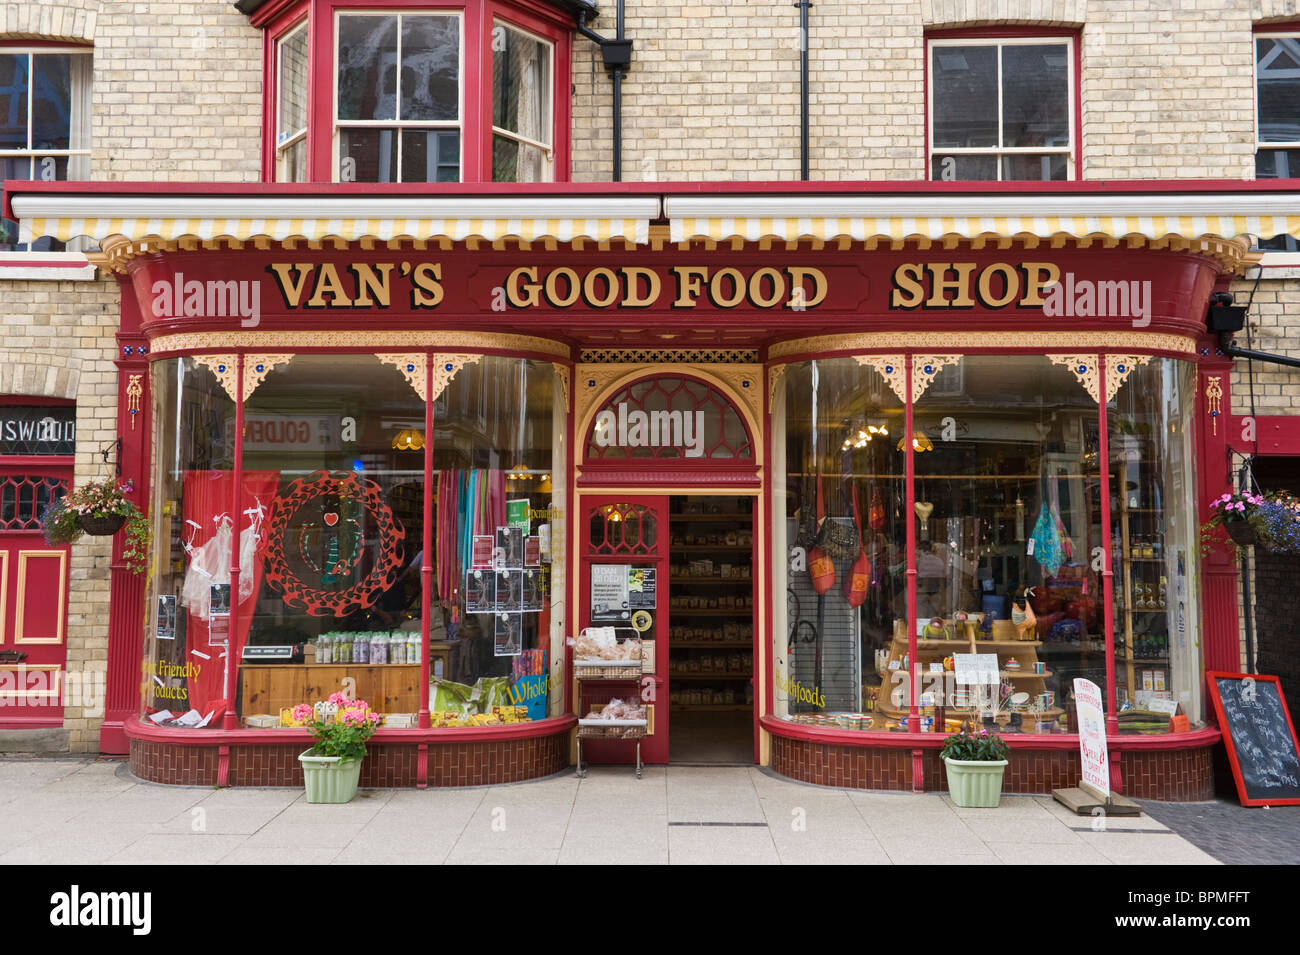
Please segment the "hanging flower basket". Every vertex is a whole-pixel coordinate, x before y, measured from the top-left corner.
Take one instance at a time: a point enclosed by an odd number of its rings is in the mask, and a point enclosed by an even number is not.
[[[1240,546],[1249,546],[1258,543],[1258,533],[1255,527],[1250,521],[1239,520],[1226,522],[1222,525],[1231,539]]]
[[[76,521],[84,533],[91,536],[113,536],[126,524],[127,516],[122,514],[112,514],[101,516],[96,516],[85,514],[79,514]]]

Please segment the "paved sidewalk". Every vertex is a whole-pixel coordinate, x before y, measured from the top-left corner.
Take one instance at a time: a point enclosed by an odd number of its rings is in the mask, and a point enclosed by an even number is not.
[[[1300,806],[1244,807],[1235,798],[1193,803],[1171,803],[1140,801],[1143,809],[1193,843],[1226,864],[1261,865],[1300,865]]]
[[[1106,831],[1094,831],[1093,820],[1072,816],[1048,797],[1006,796],[997,810],[957,810],[945,796],[830,790],[782,780],[756,768],[648,767],[641,781],[626,767],[597,767],[582,781],[571,773],[540,781],[501,787],[452,790],[362,790],[351,803],[339,806],[306,805],[302,790],[175,788],[136,781],[121,761],[13,759],[0,761],[0,810],[8,823],[0,833],[0,863],[129,864],[399,863],[847,864],[1216,864],[1216,860],[1151,817],[1110,820]]]

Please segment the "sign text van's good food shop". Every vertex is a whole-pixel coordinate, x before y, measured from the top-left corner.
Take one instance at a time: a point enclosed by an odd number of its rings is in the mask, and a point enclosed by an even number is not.
[[[1112,787],[1129,795],[1196,800],[1212,793],[1204,671],[1236,666],[1235,570],[1228,552],[1200,553],[1202,504],[1227,487],[1228,363],[1204,328],[1210,294],[1243,269],[1270,195],[1257,187],[1147,194],[1136,185],[875,195],[848,184],[678,192],[665,185],[535,191],[522,218],[514,198],[457,196],[458,217],[444,216],[444,194],[389,197],[330,189],[269,197],[236,185],[156,196],[114,183],[115,195],[37,183],[10,192],[11,212],[36,234],[89,234],[121,281],[121,462],[156,530],[149,581],[114,570],[106,751],[130,752],[136,775],[169,783],[293,784],[308,710],[341,692],[384,716],[362,774],[365,785],[465,785],[539,778],[572,764],[582,718],[583,760],[671,762],[710,753],[832,786],[942,789],[941,738],[964,720],[985,720],[1012,740],[1009,789],[1041,793],[1079,778],[1075,679],[1102,688]],[[955,657],[973,652],[992,662],[984,683],[959,682]]]

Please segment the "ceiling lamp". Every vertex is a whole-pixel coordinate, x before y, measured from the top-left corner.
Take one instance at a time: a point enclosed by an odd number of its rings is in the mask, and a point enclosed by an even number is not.
[[[420,431],[415,429],[401,429],[393,439],[392,444],[393,449],[400,451],[421,451],[425,445],[424,437]]]
[[[888,430],[883,426],[868,425],[866,430],[859,430],[856,435],[846,438],[842,445],[843,451],[853,448],[862,449],[876,436],[888,436]]]
[[[918,453],[928,451],[932,451],[934,448],[930,439],[922,432],[914,432],[912,443],[913,450]],[[898,441],[896,448],[898,450],[903,450],[906,439],[905,436]]]
[[[506,475],[508,480],[518,480],[523,481],[532,479],[532,475],[528,468],[524,465],[520,464],[509,470]]]

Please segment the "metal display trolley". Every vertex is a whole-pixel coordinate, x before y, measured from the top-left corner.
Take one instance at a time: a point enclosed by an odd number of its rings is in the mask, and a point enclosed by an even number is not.
[[[589,767],[583,762],[582,749],[583,739],[622,740],[636,740],[636,778],[642,778],[641,743],[647,734],[648,719],[619,720],[585,719],[578,720],[577,743],[577,776],[585,779]],[[575,679],[578,683],[578,696],[581,701],[581,687],[583,683],[607,682],[635,680],[639,683],[643,670],[642,659],[626,659],[622,660],[574,660]],[[610,628],[615,629],[626,629],[634,635],[640,635],[632,628]],[[594,627],[583,630],[584,635]]]

